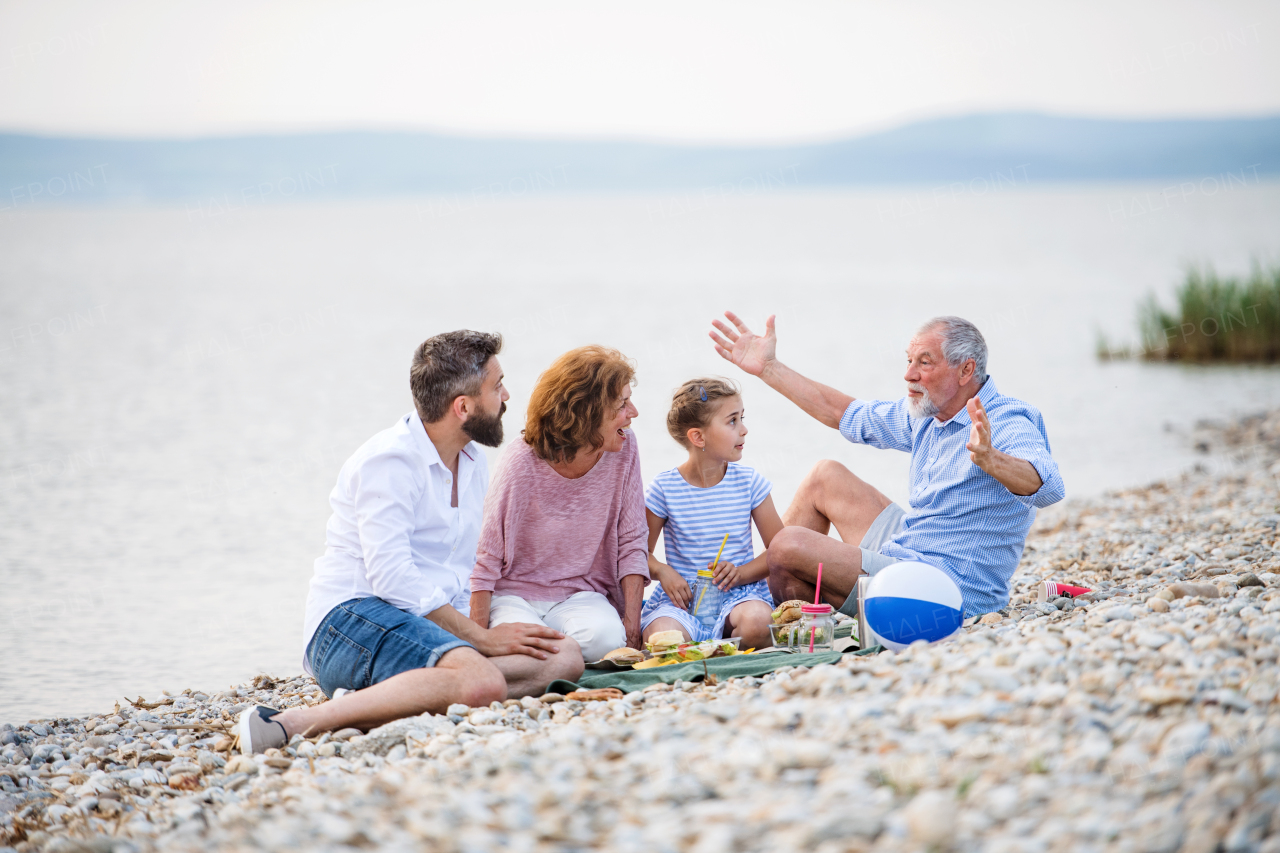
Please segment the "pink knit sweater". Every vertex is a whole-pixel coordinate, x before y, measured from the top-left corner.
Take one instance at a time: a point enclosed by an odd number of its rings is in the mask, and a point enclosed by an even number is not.
[[[620,582],[623,577],[634,574],[649,578],[647,559],[647,527],[637,443],[633,433],[627,429],[625,446],[618,453],[605,452],[595,466],[579,479],[567,479],[558,474],[522,439],[511,443],[498,460],[485,501],[484,516],[471,583],[471,591],[491,591],[498,595],[515,595],[530,601],[563,601],[579,591],[595,591],[605,595],[621,615],[624,605]]]

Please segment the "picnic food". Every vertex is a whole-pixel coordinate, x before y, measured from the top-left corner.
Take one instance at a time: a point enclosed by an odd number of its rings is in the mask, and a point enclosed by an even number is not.
[[[654,632],[646,645],[651,654],[655,655],[667,652],[673,648],[687,642],[682,632],[678,630]]]
[[[702,660],[722,656],[744,654],[733,641],[721,640],[710,640],[697,643],[685,642],[679,631],[657,633],[651,636],[649,645],[652,657],[635,665],[633,669],[644,669],[671,664]],[[681,637],[681,642],[674,644],[663,642],[655,646],[654,640],[659,638],[660,634],[673,634]]]
[[[778,605],[773,611],[772,618],[774,624],[784,624],[796,621],[801,617],[801,608],[808,602],[801,600],[788,600]]]
[[[618,664],[637,663],[644,660],[644,655],[641,651],[627,647],[622,647],[611,651],[604,655],[602,659]]]

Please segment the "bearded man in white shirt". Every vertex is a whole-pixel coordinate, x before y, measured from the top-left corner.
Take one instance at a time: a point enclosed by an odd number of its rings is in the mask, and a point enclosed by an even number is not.
[[[473,706],[540,693],[557,677],[576,681],[584,667],[576,641],[545,626],[511,622],[486,629],[469,619],[470,582],[489,477],[487,461],[479,445],[499,446],[503,438],[501,418],[509,398],[497,358],[503,341],[499,335],[460,330],[431,337],[416,350],[409,378],[416,409],[368,441],[344,464],[330,498],[333,513],[327,525],[326,554],[317,560],[307,602],[304,667],[334,701],[280,712],[260,705],[242,712],[237,730],[246,755],[285,745],[292,736],[351,727],[367,730],[390,721],[427,712],[442,713],[454,702]]]

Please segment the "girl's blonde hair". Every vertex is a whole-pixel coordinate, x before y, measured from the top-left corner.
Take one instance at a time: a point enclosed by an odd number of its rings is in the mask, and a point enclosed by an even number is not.
[[[720,377],[708,377],[689,380],[681,385],[674,393],[671,407],[666,421],[669,434],[685,448],[691,447],[687,434],[688,430],[695,428],[705,428],[712,418],[717,400],[740,395],[740,390],[732,380]]]

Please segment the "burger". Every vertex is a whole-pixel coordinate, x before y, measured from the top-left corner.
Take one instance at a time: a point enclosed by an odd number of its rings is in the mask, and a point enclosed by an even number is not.
[[[656,657],[677,652],[680,645],[687,643],[682,632],[678,630],[654,632],[645,646],[651,654]]]
[[[669,630],[652,633],[646,645],[651,657],[633,668],[642,669],[684,662],[691,660],[700,660],[705,656],[696,648],[695,644],[691,644],[680,630]]]
[[[641,651],[627,647],[622,647],[611,651],[604,655],[602,660],[608,661],[618,664],[634,664],[638,663],[644,659],[644,655]]]
[[[773,624],[785,624],[796,621],[800,618],[802,613],[801,609],[807,602],[800,600],[790,600],[782,603],[775,608],[772,615]]]

